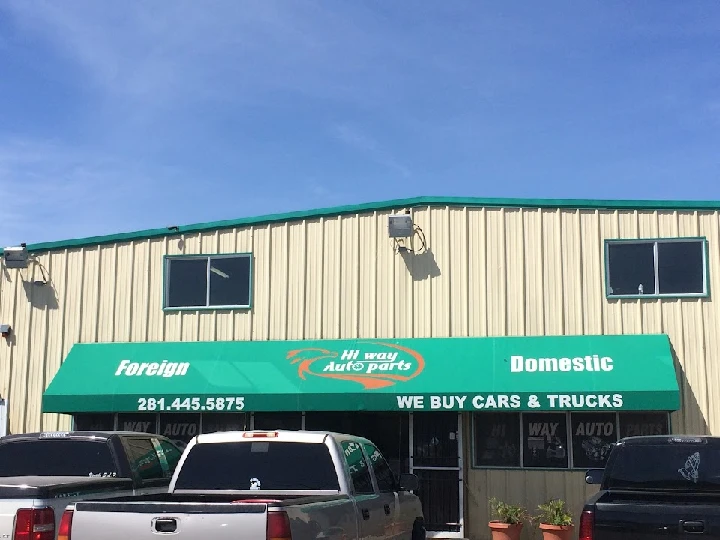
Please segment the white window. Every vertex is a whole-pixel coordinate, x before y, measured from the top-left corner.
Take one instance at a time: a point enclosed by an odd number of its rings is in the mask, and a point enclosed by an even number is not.
[[[641,296],[662,296],[671,297],[694,296],[706,296],[708,292],[707,259],[706,240],[702,238],[681,238],[675,239],[641,240],[606,240],[606,280],[608,297]]]
[[[164,308],[170,309],[229,308],[249,308],[251,300],[251,276],[252,254],[234,254],[233,255],[187,256],[167,257],[165,267]]]

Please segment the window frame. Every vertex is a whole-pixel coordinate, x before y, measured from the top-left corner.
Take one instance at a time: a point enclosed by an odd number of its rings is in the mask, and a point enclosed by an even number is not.
[[[587,471],[587,468],[575,466],[572,445],[573,439],[571,426],[572,422],[572,414],[596,413],[615,413],[615,424],[618,441],[620,438],[622,422],[621,417],[625,414],[650,414],[665,415],[667,419],[668,434],[673,434],[672,416],[670,411],[652,410],[592,410],[553,410],[531,411],[492,411],[496,412],[504,412],[508,414],[518,414],[518,421],[520,425],[520,445],[519,466],[497,466],[477,465],[476,458],[476,441],[475,437],[476,423],[476,417],[482,417],[483,412],[470,412],[470,435],[471,439],[470,452],[470,468],[474,470],[512,470],[521,471],[566,472]],[[524,437],[524,415],[537,413],[558,413],[566,415],[567,431],[568,467],[564,468],[550,467],[525,467],[523,463]]]
[[[163,311],[198,311],[221,310],[248,310],[252,309],[253,302],[254,258],[252,252],[240,252],[236,253],[209,254],[163,255],[163,265],[162,284],[163,292],[162,307]],[[224,258],[249,258],[248,288],[248,305],[243,305],[228,304],[226,305],[209,305],[210,291],[210,259],[221,259]],[[207,267],[206,296],[206,305],[202,306],[192,306],[180,307],[168,306],[170,281],[169,276],[169,262],[172,260],[196,260],[199,259],[204,259],[208,262]]]
[[[627,238],[615,239],[604,239],[604,251],[605,295],[607,300],[622,299],[653,299],[676,298],[710,298],[709,259],[709,248],[707,236],[696,236],[694,237],[678,237],[644,238],[631,239]],[[609,248],[611,244],[654,244],[654,258],[655,292],[646,294],[614,294],[610,292]],[[703,293],[659,293],[659,271],[658,244],[676,243],[674,242],[696,242],[702,244],[703,264]]]

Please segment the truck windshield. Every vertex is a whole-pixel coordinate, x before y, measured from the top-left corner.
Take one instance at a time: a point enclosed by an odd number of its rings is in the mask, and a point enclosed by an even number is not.
[[[189,452],[178,474],[175,489],[188,490],[339,490],[339,483],[330,451],[325,444],[282,442],[230,442],[197,444]]]
[[[57,476],[116,477],[118,473],[115,461],[106,442],[96,441],[62,440],[54,439],[52,440],[36,440],[16,441],[0,444],[0,477],[19,476]]]
[[[664,444],[660,445],[630,445],[618,448],[607,472],[607,488],[653,489],[658,488],[720,491],[720,447],[709,444]]]

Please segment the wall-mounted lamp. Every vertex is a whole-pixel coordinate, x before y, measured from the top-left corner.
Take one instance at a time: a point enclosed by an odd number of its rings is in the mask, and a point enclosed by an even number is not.
[[[9,337],[12,331],[11,325],[7,324],[0,324],[0,335],[4,338],[5,338]]]
[[[3,251],[3,260],[6,268],[27,268],[29,260],[29,255],[26,244],[24,243],[17,247],[6,247]]]

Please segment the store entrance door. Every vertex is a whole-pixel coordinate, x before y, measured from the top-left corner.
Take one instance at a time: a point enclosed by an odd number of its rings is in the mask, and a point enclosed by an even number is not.
[[[462,458],[461,415],[453,412],[412,413],[410,424],[410,471],[419,477],[420,487],[418,494],[422,502],[426,528],[428,537],[463,538]]]

